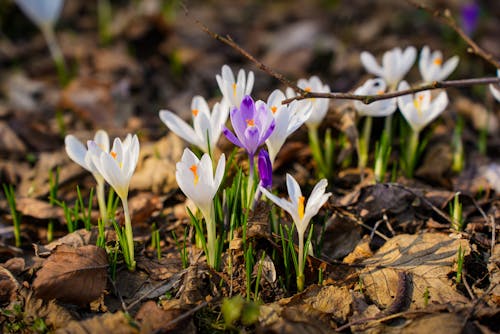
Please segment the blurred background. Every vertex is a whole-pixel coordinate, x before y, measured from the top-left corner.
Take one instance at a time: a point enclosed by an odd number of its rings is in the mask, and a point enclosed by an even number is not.
[[[37,158],[37,152],[62,149],[64,134],[105,128],[112,133],[137,132],[145,140],[155,140],[168,131],[158,118],[158,110],[168,108],[188,118],[190,101],[194,95],[201,95],[213,103],[221,98],[215,79],[223,64],[229,64],[235,72],[239,67],[254,71],[256,75],[253,97],[265,99],[274,88],[285,89],[279,82],[257,68],[234,50],[204,33],[197,24],[197,19],[218,34],[230,36],[242,47],[267,65],[292,79],[317,75],[335,91],[350,91],[370,76],[360,64],[359,55],[361,51],[369,51],[378,57],[391,48],[413,45],[420,49],[425,45],[443,52],[446,59],[456,54],[460,56],[459,66],[449,79],[492,76],[496,70],[480,59],[467,53],[465,43],[449,28],[437,22],[428,14],[403,1],[394,0],[366,1],[362,0],[332,1],[180,1],[158,0],[128,1],[123,0],[65,1],[60,16],[55,23],[55,33],[66,63],[67,77],[61,81],[42,33],[12,0],[0,0],[0,161],[15,160],[28,163]],[[469,35],[494,56],[500,57],[498,34],[500,27],[500,5],[499,1],[425,1],[436,9],[449,9],[451,14]],[[493,104],[485,86],[455,90],[492,108]],[[407,78],[411,83],[419,80],[418,69],[415,65]]]

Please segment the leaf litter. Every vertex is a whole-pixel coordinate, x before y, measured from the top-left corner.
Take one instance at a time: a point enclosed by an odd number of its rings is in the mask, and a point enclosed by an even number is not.
[[[66,3],[60,44],[77,74],[70,84],[61,90],[40,39],[31,33],[23,44],[8,30],[5,52],[0,52],[0,63],[11,70],[21,64],[23,71],[3,72],[0,81],[0,181],[17,184],[17,210],[22,213],[23,246],[19,249],[13,247],[7,203],[0,193],[0,322],[4,331],[22,323],[27,333],[40,318],[51,330],[60,333],[115,332],[130,333],[171,332],[221,332],[220,311],[222,297],[247,293],[241,230],[235,231],[235,239],[223,257],[225,271],[218,273],[205,266],[206,258],[189,242],[188,267],[184,269],[172,231],[180,244],[194,235],[184,208],[191,203],[177,192],[174,169],[185,144],[158,121],[156,113],[161,105],[187,117],[192,95],[213,96],[217,91],[212,79],[226,60],[243,67],[242,59],[206,36],[178,8],[173,19],[159,14],[159,0],[141,3],[136,11],[123,4],[114,4],[115,15],[111,28],[113,46],[99,45],[94,35],[98,29],[87,14],[96,10],[93,4]],[[339,144],[333,198],[328,204],[323,225],[316,221],[313,235],[321,246],[311,251],[306,263],[306,289],[303,293],[285,292],[280,283],[288,274],[273,254],[282,255],[283,249],[269,229],[268,207],[261,207],[249,215],[248,237],[264,259],[261,269],[257,262],[251,269],[251,285],[260,287],[260,319],[244,331],[265,333],[393,332],[418,333],[499,332],[497,320],[500,299],[498,245],[490,235],[498,218],[498,173],[494,153],[498,151],[498,121],[493,106],[456,90],[454,108],[468,121],[466,169],[459,176],[450,172],[452,121],[446,120],[431,137],[416,179],[395,178],[396,183],[371,184],[371,168],[367,168],[364,180],[358,169],[343,169],[339,166],[355,152],[358,133],[350,104],[335,101],[326,123],[347,138],[345,146]],[[443,41],[435,33],[436,25],[423,29],[422,36],[413,36],[414,28],[385,14],[388,4],[367,5],[355,0],[351,5],[337,4],[334,11],[318,3],[246,5],[261,18],[256,21],[243,16],[237,25],[233,15],[242,11],[235,4],[189,5],[189,15],[200,18],[216,31],[227,33],[270,66],[296,78],[321,71],[335,79],[334,88],[345,92],[360,83],[359,51],[370,49],[375,52],[400,44],[405,37],[407,43],[440,45]],[[49,203],[49,171],[59,167],[59,199],[73,203],[76,183],[87,196],[93,180],[67,158],[63,150],[63,133],[80,131],[82,140],[95,127],[112,129],[117,135],[140,130],[142,148],[137,171],[132,180],[130,204],[138,250],[138,272],[130,273],[118,262],[115,280],[110,280],[109,258],[104,250],[95,246],[97,230],[67,233],[62,209]],[[303,186],[315,178],[305,131],[299,129],[285,145],[275,164],[275,186],[283,190],[285,173],[293,170]],[[456,191],[460,191],[466,225],[463,232],[451,231],[448,208]],[[261,99],[274,83],[262,73],[256,73],[257,93]],[[478,135],[486,125],[489,155],[479,155],[475,148]],[[161,236],[161,259],[157,258],[151,239],[152,223],[156,225]],[[464,252],[463,282],[457,284],[458,248]],[[116,232],[106,228],[106,249],[116,249]],[[493,39],[495,30],[484,26],[481,42]],[[46,243],[49,222],[54,224],[56,240]],[[395,9],[418,21],[411,9],[399,4]],[[21,18],[14,5],[6,5],[13,18]],[[398,33],[380,39],[382,30]],[[462,56],[466,68],[476,64]],[[75,28],[77,35],[67,28],[74,20]],[[289,219],[283,216],[278,221],[290,225]],[[124,220],[120,211],[116,217],[119,223]],[[229,153],[224,139],[220,144]],[[456,11],[457,5],[445,3]],[[96,224],[96,209],[92,221]]]

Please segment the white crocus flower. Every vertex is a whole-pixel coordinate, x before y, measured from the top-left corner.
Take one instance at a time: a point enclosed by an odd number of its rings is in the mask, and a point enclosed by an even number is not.
[[[500,90],[496,87],[499,87],[492,84],[490,84],[489,87],[492,94],[496,100],[500,102]],[[497,76],[500,77],[500,70],[497,70]]]
[[[237,80],[235,80],[235,77],[231,69],[228,65],[223,65],[221,75],[217,74],[216,79],[223,96],[228,101],[231,108],[239,108],[244,96],[251,94],[253,88],[254,82],[254,73],[250,70],[247,77],[244,70],[242,69],[239,70]]]
[[[290,200],[283,199],[276,196],[263,187],[260,188],[264,195],[277,205],[286,211],[291,215],[298,233],[299,244],[297,285],[300,292],[303,288],[304,284],[304,278],[303,274],[304,268],[304,234],[311,220],[318,212],[331,195],[331,193],[325,193],[326,188],[328,183],[326,179],[322,179],[315,185],[307,202],[302,194],[300,187],[295,179],[291,175],[287,173],[286,178],[287,188]]]
[[[223,153],[219,160],[214,174],[212,165],[212,161],[209,155],[205,153],[200,160],[192,151],[186,148],[183,153],[181,161],[176,164],[176,179],[180,188],[187,197],[192,200],[202,213],[207,225],[207,259],[210,266],[215,268],[216,264],[217,237],[216,239],[216,224],[214,219],[213,200],[216,194],[224,176],[225,164],[225,156]]]
[[[441,81],[445,79],[454,71],[457,66],[459,61],[459,57],[455,56],[449,59],[443,63],[443,57],[441,51],[437,50],[431,53],[429,46],[424,46],[420,54],[419,63],[419,69],[424,82],[425,83],[430,83],[434,81]]]
[[[329,99],[323,98],[312,98],[304,100],[298,102],[303,105],[298,108],[304,108],[306,103],[309,102],[311,103],[312,107],[311,113],[308,119],[305,123],[310,128],[318,128],[321,123],[326,115],[328,111],[329,107]],[[313,76],[309,79],[299,79],[297,85],[300,88],[308,92],[326,93],[330,93],[331,91],[329,86],[322,83],[320,79],[316,76]],[[287,88],[286,93],[288,98],[296,96],[295,92],[291,88]]]
[[[53,25],[59,16],[65,0],[14,0],[17,4],[23,11],[33,22],[39,26],[47,25],[48,24]]]
[[[400,47],[397,47],[384,53],[382,60],[382,65],[379,65],[374,56],[370,53],[365,51],[360,54],[361,61],[363,65],[368,72],[384,79],[390,87],[390,90],[394,90],[413,65],[416,58],[416,49],[411,46],[402,51]]]
[[[274,90],[268,98],[267,104],[268,108],[272,111],[275,122],[275,127],[272,133],[266,141],[271,163],[272,165],[274,163],[276,156],[283,145],[287,137],[297,130],[311,115],[312,107],[310,103],[308,102],[304,104],[296,100],[287,105],[283,105],[282,101],[286,99],[285,94],[279,90]]]
[[[443,112],[448,103],[448,98],[446,92],[442,91],[435,99],[432,100],[431,91],[425,91],[419,92],[413,95],[406,95],[398,97],[398,105],[401,112],[414,132],[419,132],[426,126]],[[405,80],[404,81],[399,84],[398,90],[405,90],[411,88]]]
[[[104,150],[94,141],[89,141],[88,146],[92,161],[99,172],[104,178],[114,189],[120,198],[126,198],[128,195],[130,180],[135,170],[138,160],[140,147],[137,135],[132,136],[128,135],[126,139],[122,142],[119,138],[115,138],[112,148],[110,152]]]
[[[135,270],[136,263],[134,259],[134,253],[133,234],[131,221],[128,204],[128,194],[130,181],[136,167],[138,161],[140,148],[138,139],[136,135],[132,137],[129,133],[123,143],[119,138],[115,138],[110,153],[101,148],[95,141],[88,141],[88,147],[91,159],[96,168],[106,181],[112,186],[116,193],[121,199],[124,211],[125,223],[125,235],[126,245],[122,245],[125,261],[129,270]]]
[[[97,183],[97,196],[101,218],[106,226],[108,222],[108,220],[105,200],[104,187],[104,178],[95,166],[91,158],[90,153],[84,145],[73,135],[67,135],[65,138],[65,149],[69,157],[75,162],[85,169],[92,173]],[[94,137],[94,141],[104,152],[109,152],[109,137],[106,131],[102,130],[98,130]]]
[[[193,121],[193,128],[174,113],[168,110],[161,110],[159,113],[160,118],[170,130],[186,141],[198,147],[204,152],[213,152],[221,134],[223,126],[226,122],[229,114],[229,107],[225,99],[220,103],[215,104],[211,112],[205,99],[200,96],[195,96],[192,101],[191,106],[191,110]]]
[[[358,113],[362,116],[381,117],[391,115],[396,109],[397,98],[387,99],[374,102],[367,104],[360,101],[354,101],[354,106]],[[357,88],[354,92],[355,95],[377,95],[384,94],[386,90],[386,84],[384,80],[380,78],[375,79],[370,79],[366,81],[363,85]]]

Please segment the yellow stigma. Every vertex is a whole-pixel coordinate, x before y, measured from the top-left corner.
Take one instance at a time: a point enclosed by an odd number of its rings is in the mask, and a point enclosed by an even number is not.
[[[193,174],[194,178],[193,183],[196,185],[197,184],[199,180],[199,176],[197,172],[197,166],[193,164],[189,169],[190,169]]]
[[[192,109],[192,115],[196,117],[198,115],[199,111],[198,109]]]
[[[232,84],[233,94],[235,97],[236,95],[236,91],[237,85],[238,84],[234,83]]]
[[[304,200],[305,200],[304,196],[300,196],[298,199],[298,205],[297,209],[299,217],[302,220],[304,216]]]
[[[272,113],[275,114],[277,110],[277,107],[276,106],[272,106],[271,109]]]
[[[377,90],[377,95],[381,95],[384,94],[384,90],[379,90],[378,92]]]
[[[112,158],[116,160],[117,158],[117,153],[113,151],[111,151],[110,154],[112,157]],[[119,168],[121,169],[123,165],[123,164],[121,161],[119,164]]]
[[[306,87],[304,90],[304,91],[309,92],[311,92],[312,88],[311,90],[311,87]]]
[[[421,105],[424,98],[424,96],[423,95],[419,95],[418,97],[413,100],[413,102],[419,116],[420,118],[422,115],[422,110]]]
[[[247,126],[254,126],[255,124],[254,119],[248,119],[246,120]]]
[[[434,64],[440,66],[442,63],[442,59],[438,57],[439,58],[435,58],[433,62]]]

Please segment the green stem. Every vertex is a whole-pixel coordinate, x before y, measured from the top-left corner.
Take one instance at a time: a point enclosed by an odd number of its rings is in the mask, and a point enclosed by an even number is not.
[[[297,290],[300,292],[304,290],[304,284],[305,280],[304,275],[304,233],[302,232],[303,233],[298,232],[299,245],[298,258],[297,282]]]
[[[253,154],[251,157],[249,154],[249,174],[247,186],[247,201],[246,205],[249,210],[251,208],[254,196],[253,192],[254,178],[254,158]]]
[[[318,173],[320,177],[326,177],[327,172],[326,169],[325,164],[321,150],[319,142],[318,131],[318,127],[316,126],[308,126],[308,129],[309,141],[313,157],[316,162],[317,163],[319,172]]]
[[[206,222],[207,228],[207,250],[208,252],[207,257],[207,261],[210,267],[216,269],[217,261],[216,255],[217,249],[217,239],[216,232],[215,215],[215,211],[212,203],[208,212],[202,211],[204,217]]]
[[[133,234],[132,227],[129,210],[127,197],[126,196],[121,198],[123,206],[125,219],[125,235],[127,243],[129,258],[128,260],[127,258],[128,269],[132,271],[134,271],[136,266],[136,263],[134,259],[134,251]]]
[[[410,139],[407,150],[407,172],[406,170],[407,177],[412,178],[416,164],[417,160],[417,155],[419,136],[420,131],[416,131],[412,130]]]
[[[366,116],[365,121],[363,127],[361,138],[359,140],[359,149],[358,147],[359,154],[358,168],[363,169],[366,167],[368,160],[368,156],[370,140],[373,120],[371,116]]]
[[[60,48],[55,35],[54,28],[52,24],[45,24],[40,26],[40,29],[47,43],[52,58],[55,63],[61,85],[65,86],[68,80],[67,69],[63,54]]]
[[[104,226],[108,226],[109,222],[108,219],[107,208],[105,198],[105,191],[104,187],[105,185],[103,180],[97,180],[97,197],[101,218],[104,225]]]

